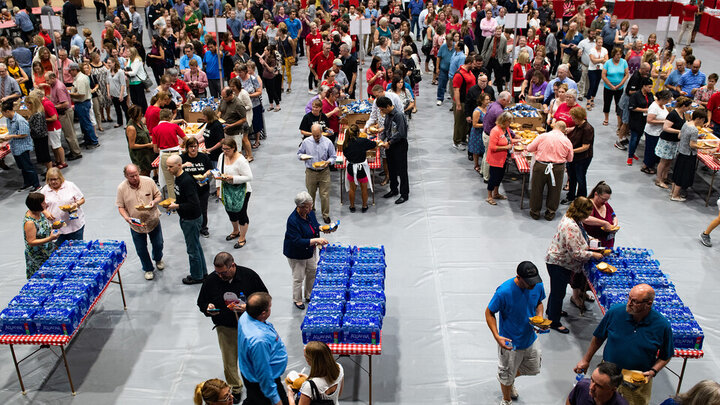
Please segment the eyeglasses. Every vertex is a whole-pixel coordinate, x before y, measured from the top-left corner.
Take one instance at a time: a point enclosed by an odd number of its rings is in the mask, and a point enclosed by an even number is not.
[[[652,300],[650,299],[641,300],[637,300],[629,296],[628,299],[628,303],[642,304],[646,304],[652,302]]]

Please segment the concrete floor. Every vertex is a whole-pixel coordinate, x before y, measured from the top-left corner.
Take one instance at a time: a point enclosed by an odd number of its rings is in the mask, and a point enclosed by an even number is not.
[[[333,175],[331,216],[342,221],[340,230],[330,236],[331,242],[358,245],[386,245],[388,268],[386,287],[388,309],[383,334],[384,354],[374,360],[374,402],[388,404],[449,403],[498,403],[500,396],[496,375],[497,350],[482,313],[497,285],[513,276],[518,261],[532,260],[549,281],[542,261],[558,222],[534,221],[519,206],[520,183],[513,169],[501,188],[510,198],[493,208],[484,202],[486,188],[462,153],[451,148],[452,115],[447,111],[450,103],[435,107],[435,89],[426,75],[421,85],[419,112],[410,123],[410,201],[400,207],[380,198],[366,214],[352,213],[339,204],[339,175]],[[21,366],[29,394],[21,395],[7,347],[0,350],[0,402],[10,404],[189,403],[195,384],[206,379],[222,376],[222,364],[211,322],[198,312],[195,302],[199,286],[183,286],[179,280],[187,274],[187,258],[176,216],[162,216],[167,269],[150,282],[145,281],[132,247],[122,271],[129,308],[123,312],[118,288],[111,287],[69,349],[69,360],[78,395],[71,396],[62,364],[46,351]],[[614,191],[611,202],[622,224],[618,245],[651,248],[706,333],[704,359],[689,361],[683,388],[687,389],[700,379],[720,376],[720,360],[715,350],[720,333],[715,301],[720,279],[716,271],[720,256],[718,249],[701,247],[697,236],[718,212],[714,202],[705,208],[708,175],[701,172],[686,204],[670,202],[668,193],[654,186],[649,176],[625,165],[625,155],[612,147],[615,127],[601,127],[601,112],[596,107],[589,119],[596,129],[595,157],[588,173],[589,185],[605,179]],[[282,111],[266,113],[268,136],[251,166],[255,177],[249,211],[251,222],[247,246],[237,251],[223,238],[231,229],[220,203],[210,202],[210,238],[202,241],[208,263],[221,249],[233,252],[237,262],[258,271],[275,299],[271,319],[287,346],[290,357],[288,370],[305,367],[299,327],[303,314],[292,306],[290,273],[281,249],[285,222],[293,207],[293,196],[304,188],[303,167],[295,158],[299,136],[297,128],[307,99],[305,58],[295,70],[293,93],[283,95]],[[76,183],[86,195],[86,239],[107,238],[130,241],[129,231],[114,207],[116,185],[123,180],[121,167],[129,161],[124,133],[117,128],[99,135],[102,145],[63,171],[67,179]],[[581,318],[574,308],[568,308],[570,335],[551,333],[540,337],[544,358],[540,376],[518,379],[519,404],[562,404],[574,381],[572,369],[588,345],[593,330],[601,316],[597,307]],[[8,302],[25,282],[21,221],[24,211],[24,195],[13,191],[19,184],[19,171],[0,172],[0,209],[11,221],[0,229],[3,246],[0,253],[6,276],[0,287],[0,303]],[[347,359],[342,360],[347,376],[342,402],[367,403],[367,377]],[[708,75],[720,60],[716,42],[699,34],[695,48]],[[653,403],[660,403],[673,392],[678,380],[668,372],[662,372],[655,381]],[[93,30],[100,30],[87,9],[80,14]],[[642,34],[653,31],[655,21],[639,21]],[[673,359],[669,366],[678,372],[682,362]],[[31,348],[19,348],[19,355],[28,354]]]

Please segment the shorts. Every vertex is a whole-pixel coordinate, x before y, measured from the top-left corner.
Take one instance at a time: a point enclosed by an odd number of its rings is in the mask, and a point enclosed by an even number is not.
[[[516,377],[522,375],[535,375],[539,374],[541,365],[541,352],[536,341],[529,347],[522,350],[510,350],[502,348],[498,344],[498,355],[499,359],[498,368],[498,381],[503,385],[508,386],[512,386]]]
[[[365,172],[364,168],[360,168],[357,173],[357,177],[358,183],[368,183],[368,178],[366,173]],[[355,177],[354,179],[355,174],[353,172],[353,167],[355,167],[351,164],[347,164],[347,180],[354,184],[355,181]]]
[[[238,222],[240,226],[245,226],[243,225],[249,224],[249,218],[247,213],[249,200],[251,194],[250,192],[246,192],[243,206],[239,212],[234,212],[226,210],[226,212],[231,222]]]
[[[62,129],[56,129],[58,130],[54,130],[48,131],[48,138],[50,146],[53,150],[59,149],[62,145],[61,141],[62,133]]]
[[[630,119],[629,102],[629,97],[624,91],[617,106],[618,111],[617,115],[621,115],[621,120],[623,124],[628,124]]]

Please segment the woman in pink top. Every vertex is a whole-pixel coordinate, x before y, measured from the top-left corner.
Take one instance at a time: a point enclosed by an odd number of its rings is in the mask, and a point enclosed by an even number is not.
[[[59,229],[60,235],[55,244],[59,246],[66,240],[83,240],[85,221],[84,213],[81,207],[85,202],[84,195],[74,183],[65,180],[61,172],[58,168],[52,168],[47,171],[46,178],[47,184],[41,188],[39,192],[45,195],[45,201],[47,205],[46,211],[51,215],[47,218],[51,221],[64,221],[65,225]],[[61,209],[62,206],[69,206],[68,209]]]
[[[505,165],[509,150],[512,148],[512,141],[509,126],[513,119],[512,115],[507,112],[503,112],[496,120],[496,124],[490,133],[488,150],[486,159],[489,166],[489,178],[487,188],[488,192],[488,196],[486,200],[490,205],[497,205],[496,200],[506,200],[506,196],[499,194],[499,186],[502,181],[505,170]]]
[[[575,124],[569,112],[573,108],[578,105],[576,100],[577,96],[577,92],[573,89],[569,89],[565,94],[565,102],[561,103],[553,115],[553,124],[558,121],[564,121],[568,132],[574,128]]]

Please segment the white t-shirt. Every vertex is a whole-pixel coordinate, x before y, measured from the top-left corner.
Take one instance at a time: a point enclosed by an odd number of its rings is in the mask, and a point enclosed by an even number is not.
[[[587,37],[579,42],[578,47],[582,50],[581,61],[584,65],[589,66],[590,62],[589,53],[591,49],[595,48],[595,43],[590,41]]]
[[[655,120],[662,120],[664,121],[669,113],[667,109],[663,106],[659,106],[657,102],[653,102],[648,109],[647,115],[653,114],[656,116]],[[663,124],[652,124],[649,122],[647,122],[645,127],[644,132],[652,136],[658,136],[662,133]]]
[[[337,362],[340,371],[338,377],[335,381],[329,383],[323,378],[311,378],[320,393],[321,398],[313,398],[312,388],[309,382],[307,381],[301,386],[300,393],[305,395],[312,399],[332,400],[337,405],[340,392],[340,385],[344,378],[344,371],[342,366]],[[334,385],[338,386],[332,394],[325,394],[325,392]]]
[[[601,47],[599,53],[596,47],[594,47],[589,51],[589,55],[597,59],[598,58],[604,58],[608,53],[607,48]],[[603,66],[603,62],[595,64],[590,63],[588,66],[588,70],[601,70]]]

